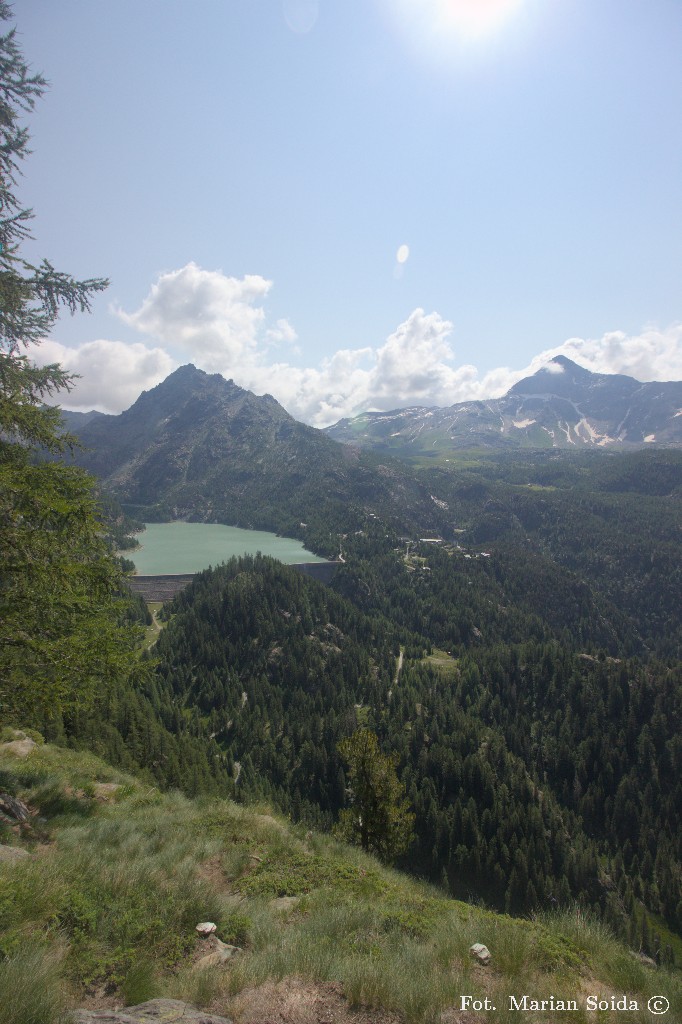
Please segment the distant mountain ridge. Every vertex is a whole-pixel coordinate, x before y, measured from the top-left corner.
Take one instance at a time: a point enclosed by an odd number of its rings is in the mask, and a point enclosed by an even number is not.
[[[144,393],[122,414],[72,418],[65,416],[65,425],[79,436],[86,450],[74,453],[77,462],[96,475],[132,515],[144,520],[188,519],[279,531],[309,541],[315,530],[324,531],[329,546],[331,524],[344,529],[374,512],[400,526],[439,530],[443,514],[412,471],[397,461],[339,443],[321,431],[298,422],[270,395],[259,397],[217,374],[208,374],[189,364],[176,370],[159,385]]]
[[[561,448],[578,449],[592,446],[616,449],[630,449],[651,445],[682,445],[682,382],[641,382],[629,376],[592,373],[564,356],[557,356],[545,367],[514,385],[505,396],[499,399],[458,403],[446,408],[413,407],[386,412],[371,412],[340,421],[326,429],[329,436],[337,440],[399,455],[438,454],[448,450],[482,447],[491,448]]]

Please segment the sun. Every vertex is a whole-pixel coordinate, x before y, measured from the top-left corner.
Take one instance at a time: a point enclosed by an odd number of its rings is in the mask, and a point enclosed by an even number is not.
[[[443,41],[452,36],[464,39],[473,39],[489,36],[501,30],[528,0],[389,0],[389,5],[398,16],[409,33],[416,32],[418,36],[425,36]]]
[[[464,35],[477,36],[490,33],[502,27],[507,20],[519,9],[524,0],[437,0],[436,4],[439,18],[445,28],[450,28]]]

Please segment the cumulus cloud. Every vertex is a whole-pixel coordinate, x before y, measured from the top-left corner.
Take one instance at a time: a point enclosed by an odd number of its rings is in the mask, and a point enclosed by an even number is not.
[[[252,362],[258,358],[257,346],[265,315],[262,304],[273,283],[258,275],[248,275],[240,279],[226,276],[219,271],[205,271],[192,262],[181,269],[162,274],[139,309],[131,314],[118,309],[118,316],[128,325],[173,349],[200,359],[204,369],[220,372],[228,363],[237,366],[244,362]]]
[[[163,348],[149,348],[141,343],[127,344],[119,341],[99,340],[88,342],[76,348],[69,347],[48,339],[33,351],[33,356],[40,365],[59,363],[69,372],[81,376],[69,395],[63,392],[58,397],[59,404],[70,409],[84,411],[95,410],[116,413],[130,406],[142,392],[161,382],[178,365]]]
[[[280,346],[285,343],[297,356],[301,354],[299,347],[294,344],[298,337],[296,331],[286,319],[283,318],[278,320],[273,328],[269,328],[265,333],[265,338],[266,342],[274,346]]]
[[[565,367],[562,363],[553,362],[549,362],[544,368],[551,375],[560,376],[566,372]]]
[[[597,339],[570,338],[561,345],[544,353],[534,363],[558,354],[563,354],[593,372],[626,374],[642,381],[682,380],[682,323],[676,323],[666,328],[648,327],[636,335],[629,335],[620,331],[609,332]]]
[[[235,278],[191,264],[161,275],[137,311],[115,311],[122,320],[145,336],[143,344],[100,340],[73,349],[48,341],[38,350],[41,362],[58,361],[83,378],[64,406],[118,411],[129,406],[142,390],[155,385],[182,362],[191,361],[208,372],[218,372],[258,394],[271,393],[294,417],[319,427],[364,411],[386,411],[410,405],[450,405],[457,402],[500,397],[517,381],[544,366],[559,353],[596,372],[625,373],[642,380],[682,379],[682,323],[663,330],[651,327],[634,336],[614,331],[598,339],[572,338],[542,353],[523,368],[498,367],[482,375],[474,365],[458,365],[451,341],[454,326],[438,313],[416,309],[383,342],[371,347],[341,349],[316,366],[294,366],[283,358],[287,351],[297,353],[295,328],[284,317],[269,323],[265,303],[273,283],[258,275]]]

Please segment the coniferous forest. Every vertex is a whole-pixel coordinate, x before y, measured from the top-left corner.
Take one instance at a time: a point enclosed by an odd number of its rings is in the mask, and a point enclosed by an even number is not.
[[[572,476],[587,469],[579,460],[552,468],[572,482],[545,492],[530,530],[518,525],[517,508],[529,519],[534,490],[505,482],[484,459],[478,476],[485,497],[472,498],[471,468],[463,482],[453,470],[452,487],[468,494],[461,519],[468,526],[455,543],[432,544],[396,535],[372,515],[363,529],[343,539],[344,561],[327,587],[265,557],[245,557],[201,574],[163,612],[166,622],[156,644],[138,665],[139,683],[102,696],[95,711],[62,718],[62,736],[189,793],[220,791],[242,801],[267,800],[297,821],[330,830],[349,801],[349,790],[339,744],[362,726],[375,732],[384,753],[397,755],[397,770],[415,816],[413,841],[398,861],[405,869],[442,885],[453,895],[521,915],[578,903],[597,912],[617,933],[659,958],[674,956],[670,939],[682,929],[681,672],[671,642],[680,618],[675,600],[679,543],[675,535],[676,492],[647,499],[645,517],[639,494],[604,489],[628,463],[615,460],[588,467],[592,482],[575,489]],[[613,513],[586,549],[576,548],[569,525],[602,519],[605,507]],[[644,474],[675,466],[675,454],[638,456],[638,489],[646,487]],[[481,544],[475,534],[492,515],[511,526]],[[535,460],[525,457],[526,472],[537,473]],[[618,600],[617,579],[630,581]],[[656,592],[646,603],[641,588]]]

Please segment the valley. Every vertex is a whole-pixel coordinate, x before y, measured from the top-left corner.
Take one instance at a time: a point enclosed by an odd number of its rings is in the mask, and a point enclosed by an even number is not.
[[[309,461],[304,490],[297,469],[318,435],[280,426],[288,422],[272,399],[250,396],[186,367],[111,423],[104,480],[127,511],[138,512],[130,482],[145,467],[182,450],[186,467],[219,436],[203,477],[183,476],[183,512],[197,518],[209,516],[206,481],[240,479],[238,508],[259,506],[258,519],[270,528],[281,523],[281,508],[296,507],[301,517],[289,530],[322,557],[341,552],[343,558],[327,588],[293,575],[266,557],[239,557],[210,572],[202,572],[163,611],[168,623],[155,644],[153,695],[158,708],[182,708],[187,736],[211,736],[213,764],[194,754],[191,773],[178,761],[172,780],[197,792],[212,785],[241,800],[268,799],[294,820],[329,830],[349,799],[338,744],[356,727],[369,727],[395,758],[415,816],[415,836],[402,866],[446,887],[446,891],[519,915],[580,901],[627,939],[675,959],[682,928],[682,856],[677,788],[660,782],[678,775],[681,718],[679,568],[682,563],[682,450],[644,445],[621,451],[516,448],[467,450],[432,465],[367,454],[325,438],[322,466]],[[231,416],[200,434],[190,411],[205,389],[248,411],[259,432],[232,425]],[[572,401],[631,385],[581,373],[574,382],[563,369],[560,399]],[[111,726],[130,754],[137,746],[119,717],[106,713]],[[115,456],[131,420],[136,423],[136,453]],[[97,745],[93,728],[82,719],[72,734]],[[141,758],[147,770],[158,763],[158,736]],[[180,420],[158,418],[171,398]],[[172,490],[157,492],[166,510],[177,485],[170,476]],[[323,490],[328,472],[337,480],[333,493]],[[261,468],[267,460],[281,468],[272,476]],[[110,757],[111,739],[95,747]],[[620,762],[606,752],[623,750]],[[154,776],[169,781],[165,767]]]
[[[282,408],[189,367],[177,372],[119,417],[87,419],[82,428],[89,447],[73,457],[101,471],[108,527],[127,557],[139,558],[135,516],[156,510],[147,531],[171,538],[166,569],[178,569],[181,533],[201,560],[194,537],[232,531],[225,520],[253,523],[269,534],[248,530],[245,536],[256,551],[276,529],[324,568],[341,555],[324,585],[263,552],[233,556],[214,568],[197,571],[150,616],[140,596],[121,590],[128,641],[139,635],[136,660],[85,702],[66,702],[59,711],[18,706],[11,724],[36,729],[48,742],[97,755],[151,787],[179,791],[194,800],[266,807],[306,832],[353,839],[354,775],[346,755],[353,737],[368,735],[395,776],[385,829],[400,806],[402,837],[390,858],[400,870],[433,886],[439,901],[460,901],[509,918],[562,921],[579,912],[660,971],[677,971],[682,958],[682,679],[680,603],[682,452],[674,446],[626,450],[473,449],[424,463],[361,450],[289,421]],[[278,898],[305,899],[307,882],[297,866],[277,888]],[[126,987],[129,970],[101,963],[91,983]],[[257,933],[246,924],[244,942],[253,951]]]
[[[682,1022],[682,327],[679,311],[679,42],[676,5],[549,4],[471,0],[343,5],[294,0],[265,4],[35,4],[0,0],[0,822],[0,1024],[508,1024],[521,1013],[525,1024]],[[37,251],[21,172],[31,151],[39,163],[26,179],[41,208],[35,224],[63,270]],[[42,58],[57,87],[43,108],[48,79],[33,68]],[[93,315],[89,323],[60,324],[60,313]],[[73,277],[92,262],[106,276]],[[35,146],[25,122],[36,112]]]

